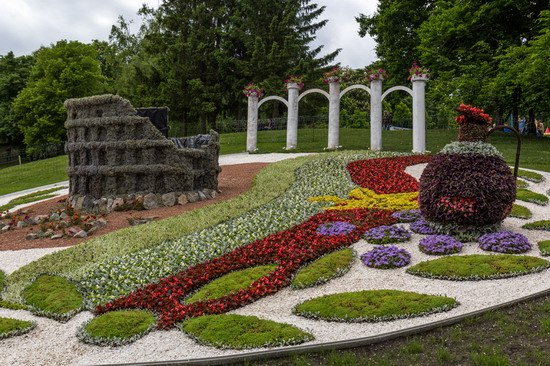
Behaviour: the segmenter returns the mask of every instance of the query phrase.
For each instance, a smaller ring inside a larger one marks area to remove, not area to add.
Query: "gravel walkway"
[[[317,339],[309,344],[342,340],[382,334],[452,317],[499,304],[548,289],[550,285],[550,270],[535,274],[508,279],[485,281],[447,281],[426,279],[405,274],[405,269],[379,270],[366,267],[357,257],[350,271],[344,276],[318,287],[297,291],[286,289],[238,310],[233,313],[259,316],[264,318],[293,324],[314,334]],[[36,317],[25,311],[15,311],[0,308],[0,316],[35,320],[39,325],[29,334],[0,341],[1,363],[9,365],[76,365],[178,360],[236,354],[240,351],[220,350],[199,345],[177,330],[153,332],[133,344],[116,348],[103,348],[80,343],[75,336],[76,329],[93,315],[85,311],[64,324],[52,320]],[[380,323],[348,324],[308,320],[293,315],[291,311],[295,305],[308,299],[326,294],[367,289],[396,289],[451,296],[457,299],[462,305],[450,311],[425,317]],[[524,230],[519,227],[527,221],[508,217],[503,224],[503,228],[524,234],[535,247],[528,255],[540,256],[536,242],[550,239],[550,232]],[[413,234],[412,242],[397,244],[412,253],[412,264],[435,258],[419,252],[417,244],[422,235]],[[528,221],[550,219],[550,208],[524,202],[517,202],[533,211],[533,218]],[[550,187],[550,173],[544,173],[546,181],[538,184],[530,183],[529,189],[544,194]],[[353,247],[359,256],[373,246],[359,240]],[[464,246],[463,254],[483,253],[473,242]],[[415,166],[408,169],[409,174],[418,177],[424,166]],[[0,262],[7,260],[0,256]]]

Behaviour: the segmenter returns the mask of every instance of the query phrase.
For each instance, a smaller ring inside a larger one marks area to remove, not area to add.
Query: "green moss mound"
[[[541,220],[539,221],[532,222],[524,225],[521,227],[523,228],[531,230],[537,230],[550,231],[550,220]]]
[[[520,188],[518,189],[517,190],[516,197],[517,199],[522,201],[534,203],[538,205],[542,205],[543,206],[548,204],[548,197],[542,194],[537,193],[529,190],[527,189]]]
[[[332,279],[343,275],[348,272],[353,262],[355,255],[354,250],[347,248],[329,254],[318,259],[309,264],[298,271],[293,279],[291,284],[294,289],[301,289],[318,285],[328,282]]]
[[[218,298],[248,287],[252,282],[271,273],[276,269],[276,265],[266,265],[264,266],[258,266],[230,273],[219,278],[209,283],[201,288],[196,292],[186,299],[185,303],[191,303],[209,299]]]
[[[131,343],[142,337],[153,329],[156,323],[156,317],[150,312],[143,310],[123,310],[110,312],[99,316],[84,324],[78,332],[78,336],[83,342],[103,346],[118,346]]]
[[[521,205],[515,204],[513,204],[512,209],[509,215],[509,217],[511,217],[523,219],[530,219],[532,216],[532,212],[526,207]]]
[[[516,179],[516,187],[519,188],[527,188],[529,185],[526,181],[518,179]]]
[[[293,326],[268,320],[264,320],[253,316],[246,316],[231,314],[224,314],[220,315],[211,315],[199,317],[182,322],[180,325],[181,330],[197,340],[199,343],[219,348],[242,349],[291,345],[303,343],[315,339],[312,335]]]
[[[407,269],[407,273],[418,276],[437,279],[456,280],[477,280],[507,278],[541,271],[549,267],[550,263],[544,259],[528,256],[517,256],[509,254],[503,254],[499,255],[470,255],[446,257],[419,263]]]
[[[0,339],[8,338],[26,333],[33,329],[36,325],[33,321],[26,321],[15,319],[10,318],[0,317]]]
[[[459,304],[456,300],[448,297],[422,294],[395,290],[367,290],[369,291],[352,292],[328,295],[306,301],[296,306],[294,310],[295,314],[308,318],[342,322],[377,322],[422,316],[438,312],[447,311],[455,307]]]
[[[542,241],[538,242],[538,246],[541,254],[543,256],[550,256],[550,240],[544,240],[546,241]]]
[[[543,182],[546,179],[541,174],[521,169],[519,169],[518,172],[518,177],[519,177],[526,180],[537,183]]]
[[[81,310],[83,299],[75,284],[63,277],[51,275],[43,275],[36,278],[22,293],[25,303],[28,304],[32,312],[38,315],[52,318],[61,321],[66,321]]]

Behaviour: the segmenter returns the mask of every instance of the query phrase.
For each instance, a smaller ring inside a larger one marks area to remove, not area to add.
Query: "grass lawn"
[[[18,166],[14,166],[1,169],[0,180],[0,196],[10,193],[68,180],[66,170],[68,162],[66,155],[53,158],[41,160]],[[534,137],[523,137],[520,161],[520,167],[536,170],[550,171],[550,139],[538,139]],[[298,149],[292,152],[323,152],[327,144],[328,129],[300,129],[298,135]],[[368,149],[370,145],[370,129],[354,129],[340,128],[340,142],[345,150],[361,150]],[[285,152],[283,148],[286,143],[286,130],[258,131],[258,153]],[[412,131],[383,131],[382,148],[387,151],[410,152],[412,148]],[[456,140],[457,130],[427,130],[427,150],[437,154],[446,144]],[[487,140],[503,153],[508,164],[514,165],[516,144],[514,139],[508,134],[497,132]],[[246,145],[246,132],[224,134],[220,135],[221,154],[229,154],[243,152]]]

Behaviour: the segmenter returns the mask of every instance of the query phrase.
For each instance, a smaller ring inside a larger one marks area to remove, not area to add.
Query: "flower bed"
[[[356,229],[355,225],[345,221],[338,221],[334,222],[329,222],[322,224],[317,228],[316,233],[320,235],[332,236],[339,235],[346,235]]]
[[[370,229],[364,234],[364,238],[371,244],[383,244],[404,242],[411,239],[411,233],[404,228],[400,226],[393,225],[391,226],[380,226]]]
[[[451,236],[445,235],[433,235],[424,238],[420,240],[419,247],[420,251],[427,254],[434,255],[444,255],[457,253],[461,251],[463,247],[463,244],[455,239]]]
[[[411,209],[413,210],[407,210],[399,211],[392,213],[392,217],[396,218],[398,222],[403,223],[410,223],[415,221],[421,218],[420,210],[416,209]]]
[[[479,245],[481,249],[494,252],[514,254],[527,252],[532,249],[532,246],[527,238],[521,234],[508,231],[502,231],[500,232],[484,234],[479,239]]]
[[[388,246],[380,245],[382,246],[377,246],[373,249],[361,255],[361,259],[365,265],[369,267],[383,269],[388,269],[404,267],[410,263],[411,257],[410,253],[403,249],[395,246]]]

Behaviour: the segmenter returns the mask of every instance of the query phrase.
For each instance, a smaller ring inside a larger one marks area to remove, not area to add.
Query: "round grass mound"
[[[73,282],[66,278],[53,275],[41,275],[34,280],[30,285],[25,288],[22,294],[24,300],[34,314],[51,318],[63,322],[68,320],[82,309],[83,297]]]
[[[36,325],[36,323],[31,321],[27,321],[10,318],[0,317],[0,339],[3,339],[15,336],[24,334],[28,332],[33,329]]]
[[[532,213],[527,207],[517,204],[513,203],[512,209],[509,215],[509,217],[511,217],[523,219],[529,219],[532,217]]]
[[[550,256],[550,240],[545,240],[543,241],[539,241],[538,244],[539,249],[542,256]]]
[[[297,315],[308,318],[339,322],[380,322],[421,316],[450,310],[459,304],[455,299],[443,296],[431,295],[395,290],[368,290],[357,292],[351,292],[327,295],[306,301],[296,306],[293,311]]]
[[[293,345],[313,340],[314,336],[291,325],[258,318],[254,316],[245,316],[233,314],[222,314],[220,315],[211,315],[203,316],[184,321],[179,325],[181,330],[202,344],[219,348],[238,349],[247,349],[251,348]]]
[[[211,299],[218,298],[248,287],[252,282],[267,275],[275,270],[277,266],[275,265],[266,265],[262,266],[253,267],[238,271],[232,272],[212,281],[201,288],[186,299],[185,303],[189,304],[195,302]]]
[[[523,225],[522,228],[530,230],[535,230],[550,231],[550,220],[538,220],[540,221],[536,221]]]
[[[318,259],[312,262],[299,270],[294,277],[291,284],[292,288],[297,289],[301,289],[316,286],[327,282],[348,272],[353,262],[355,255],[354,250],[347,248],[329,254]]]
[[[85,343],[103,346],[118,346],[131,343],[142,337],[151,331],[155,326],[157,318],[151,312],[143,310],[123,310],[105,313],[91,320],[83,325],[79,330],[77,334],[78,338]]]
[[[419,263],[407,269],[406,272],[413,275],[435,279],[454,280],[477,280],[496,279],[513,277],[542,271],[550,266],[549,262],[543,259],[530,256],[518,256],[510,254],[488,255],[482,255],[477,254],[470,255],[446,257]]]

